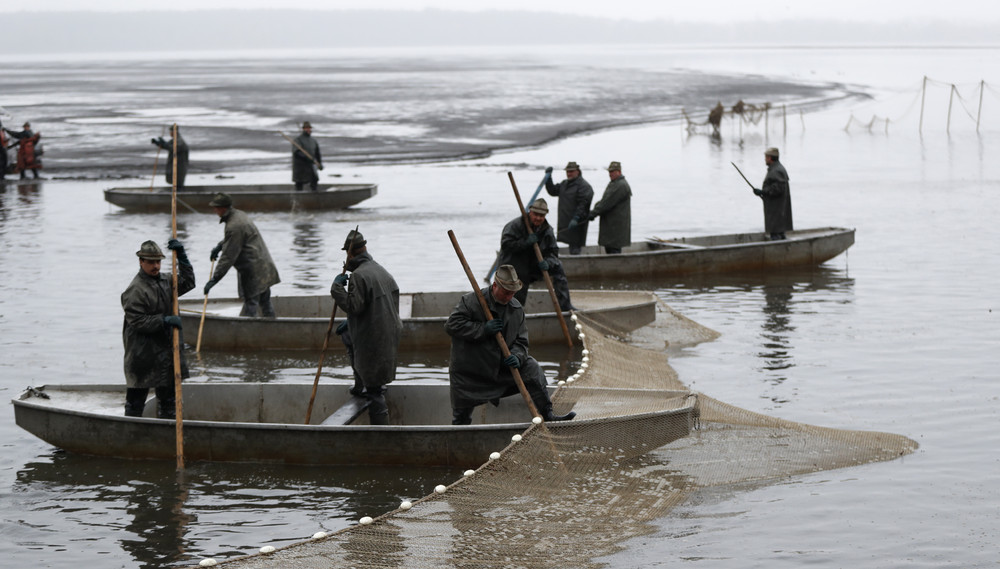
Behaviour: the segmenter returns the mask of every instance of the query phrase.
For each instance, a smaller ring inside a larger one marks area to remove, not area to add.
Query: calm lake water
[[[729,163],[734,161],[756,185],[764,176],[763,148],[778,145],[790,175],[796,227],[844,226],[858,229],[855,247],[822,267],[785,273],[657,282],[657,292],[673,309],[721,333],[720,339],[676,353],[672,364],[691,388],[747,409],[816,425],[900,433],[919,442],[919,451],[900,460],[700,493],[661,520],[656,534],[636,539],[606,561],[610,567],[974,567],[995,566],[1000,525],[1000,384],[997,380],[1000,216],[1000,96],[991,81],[1000,79],[1000,51],[984,49],[788,49],[758,50],[646,48],[588,54],[586,76],[594,107],[613,110],[615,101],[602,97],[601,70],[628,61],[636,103],[641,119],[668,118],[682,107],[703,116],[716,103],[784,101],[794,109],[753,126],[724,121],[720,139],[686,131],[677,121],[607,129],[471,159],[392,163],[410,147],[399,135],[406,116],[493,116],[501,127],[515,113],[487,97],[422,100],[401,88],[409,113],[394,108],[392,126],[369,115],[363,140],[388,129],[393,152],[378,154],[357,141],[341,160],[334,138],[324,143],[328,175],[379,183],[378,196],[344,212],[254,215],[283,276],[274,294],[325,294],[339,268],[344,234],[360,224],[373,256],[393,272],[403,291],[464,290],[468,285],[445,233],[453,228],[472,266],[484,274],[493,259],[502,225],[516,214],[506,174],[513,171],[523,195],[534,190],[545,168],[576,160],[599,194],[608,180],[602,166],[619,159],[633,190],[633,239],[761,230],[761,206]],[[0,553],[10,566],[160,568],[194,564],[202,557],[224,558],[338,529],[455,480],[458,471],[191,464],[179,481],[172,463],[116,461],[63,454],[15,426],[11,405],[0,406]],[[83,110],[111,94],[87,87],[105,78],[173,67],[173,59],[108,65],[116,71],[84,82],[59,63],[19,72],[19,85],[49,76],[51,98],[33,97],[31,88],[0,95],[0,106],[48,135],[49,179],[38,185],[6,185],[0,204],[0,391],[10,399],[30,384],[122,382],[119,296],[137,269],[134,252],[142,240],[169,238],[170,216],[127,214],[103,201],[101,191],[112,185],[148,185],[154,152],[113,137],[114,128],[90,111],[52,110],[54,100],[75,100]],[[312,381],[317,354],[207,354],[194,364],[192,381]],[[206,127],[203,140],[220,146],[189,177],[189,183],[214,183],[218,173],[253,182],[287,182],[286,153],[224,143]],[[459,136],[476,138],[475,149],[432,143],[449,138],[445,130],[426,132],[428,153],[465,154],[551,139],[576,116],[551,85],[539,97],[549,131],[473,129]],[[558,69],[580,53],[515,50],[466,54],[460,59],[500,89],[514,81],[521,102],[542,79],[524,69]],[[213,215],[181,215],[178,226],[201,283],[208,277],[208,252],[223,232]],[[144,145],[166,119],[209,126],[229,115],[209,110],[141,122],[125,112],[126,135]],[[400,381],[447,381],[446,355],[414,353],[401,362]],[[453,78],[447,54],[432,53],[411,84],[425,86]],[[414,55],[386,53],[360,60],[373,68],[395,69]],[[347,361],[328,355],[325,381],[348,382]],[[120,182],[99,178],[102,149],[114,155],[114,175],[136,176]],[[190,67],[189,87],[211,82],[218,64]],[[343,68],[357,55],[335,52],[310,69]],[[102,136],[67,135],[60,124],[88,124]],[[235,295],[235,278],[227,277],[212,295]],[[371,89],[393,85],[397,78],[391,73],[372,79]],[[980,80],[985,81],[980,132],[976,133]],[[563,362],[541,353],[551,378]],[[919,133],[923,76],[930,77]],[[59,162],[61,155],[82,156],[80,166]],[[959,92],[947,123],[951,83]],[[272,108],[269,113],[293,124],[286,109]],[[329,112],[331,137],[338,129],[337,112]],[[233,140],[254,138],[246,127]],[[447,94],[467,92],[451,82]]]

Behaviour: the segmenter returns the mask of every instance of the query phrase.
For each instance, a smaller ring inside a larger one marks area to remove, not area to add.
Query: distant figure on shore
[[[719,130],[724,113],[724,108],[721,102],[718,102],[716,106],[709,112],[708,121],[713,128],[713,135],[719,135]]]
[[[123,332],[124,354],[124,370],[127,386],[124,416],[142,417],[149,389],[154,387],[158,403],[157,418],[175,419],[175,391],[172,329],[181,327],[180,316],[173,315],[172,296],[173,284],[171,274],[162,275],[160,270],[163,253],[154,241],[149,240],[142,243],[136,254],[139,258],[139,271],[120,298],[124,312]],[[177,239],[169,239],[168,248],[177,252],[178,282],[177,295],[181,296],[196,286],[194,271],[182,245]],[[189,374],[182,349],[180,355],[181,377],[186,378]],[[180,346],[184,342],[181,335]]]
[[[10,136],[18,140],[18,145],[17,158],[15,172],[19,173],[20,179],[26,179],[26,170],[31,170],[35,179],[39,178],[38,170],[42,168],[41,155],[44,153],[40,142],[40,133],[32,132],[30,123],[25,122],[22,131],[14,131],[4,128],[3,130],[7,132]]]
[[[225,223],[224,238],[211,250],[210,261],[218,260],[214,273],[203,289],[205,296],[226,275],[230,268],[236,267],[238,278],[238,294],[244,301],[240,316],[249,317],[276,317],[270,295],[270,287],[281,282],[278,272],[267,247],[256,226],[243,211],[234,208],[231,196],[224,193],[217,193],[209,203],[219,217],[221,223]]]
[[[381,265],[374,260],[367,249],[367,241],[359,231],[351,230],[346,237],[343,250],[347,252],[346,270],[351,272],[350,277],[345,273],[337,274],[331,286],[330,293],[337,306],[341,307],[347,315],[347,320],[336,329],[347,349],[354,374],[355,384],[350,394],[367,398],[369,402],[368,410],[370,425],[389,425],[389,412],[385,397],[386,385],[395,380],[398,346],[402,331],[402,325],[399,315],[399,288],[392,275]]]
[[[764,151],[765,161],[768,168],[761,188],[752,190],[763,200],[765,231],[771,240],[781,240],[786,239],[785,232],[793,230],[792,211],[790,193],[789,178],[786,170],[779,160],[779,149],[772,147]]]
[[[312,136],[312,128],[309,121],[304,121],[301,128],[302,132],[293,142],[292,163],[292,176],[296,191],[302,191],[306,183],[312,191],[317,191],[319,178],[318,171],[323,169],[322,159],[319,144]]]
[[[585,244],[589,223],[589,215],[594,193],[590,184],[583,178],[578,164],[574,161],[570,161],[565,168],[566,179],[558,184],[553,183],[550,178],[546,178],[546,189],[550,196],[559,197],[557,223],[558,229],[557,240],[567,244],[570,255],[578,255]],[[551,173],[552,168],[548,167],[545,172]]]
[[[599,232],[598,244],[604,247],[607,254],[621,254],[622,248],[631,244],[631,217],[630,200],[632,193],[630,187],[621,172],[621,163],[613,160],[607,168],[610,180],[600,201],[595,204],[589,216],[590,220],[601,217]]]
[[[188,146],[179,131],[179,126],[176,130],[177,154],[177,163],[176,167],[177,173],[177,189],[184,188],[189,161],[189,151]],[[174,157],[174,138],[166,141],[161,137],[151,139],[151,143],[167,151],[167,156],[165,178],[168,185],[173,185]]]
[[[558,247],[552,227],[546,220],[548,209],[546,201],[542,198],[537,198],[530,206],[527,212],[532,231],[528,232],[523,216],[519,216],[508,222],[502,230],[500,254],[498,260],[499,265],[511,265],[523,278],[524,284],[515,295],[520,304],[525,304],[530,284],[544,279],[543,272],[549,274],[561,311],[575,310],[571,302],[568,281],[558,255]],[[544,259],[539,262],[533,248],[536,243]]]
[[[493,283],[480,291],[493,317],[488,321],[475,292],[465,293],[454,308],[445,325],[445,330],[451,338],[449,375],[451,403],[453,411],[452,425],[471,425],[474,408],[489,402],[499,406],[499,399],[520,393],[511,369],[517,369],[536,409],[545,421],[563,421],[573,419],[577,414],[571,411],[563,415],[554,414],[545,376],[537,361],[529,353],[529,341],[523,306],[514,296],[524,285],[511,265],[501,265],[496,272]],[[497,333],[501,333],[511,355],[505,357],[497,340]]]

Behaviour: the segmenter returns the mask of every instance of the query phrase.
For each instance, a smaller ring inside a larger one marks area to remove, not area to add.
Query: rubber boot
[[[385,397],[385,387],[381,387],[373,390],[369,390],[367,396],[370,403],[368,408],[370,425],[389,425],[389,415],[387,403]]]
[[[453,418],[452,425],[470,425],[472,421],[472,416],[473,408],[453,408]]]
[[[542,417],[546,422],[555,421],[566,421],[571,420],[576,417],[576,413],[572,411],[564,415],[554,415],[551,408],[551,407],[543,411]]]

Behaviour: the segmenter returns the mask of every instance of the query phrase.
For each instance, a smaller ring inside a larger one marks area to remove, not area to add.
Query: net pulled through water
[[[895,459],[915,450],[917,443],[903,436],[886,433],[825,428],[778,419],[742,409],[687,390],[669,364],[660,332],[667,332],[670,346],[691,345],[718,335],[663,306],[649,336],[626,343],[610,322],[575,319],[585,347],[579,371],[562,383],[553,398],[556,413],[576,410],[579,418],[573,422],[534,425],[473,472],[419,500],[340,531],[274,550],[217,563],[226,569],[355,567],[360,568],[597,568],[605,565],[595,560],[621,550],[627,540],[656,531],[653,523],[696,491],[714,486],[747,484],[837,468]],[[634,345],[652,342],[653,350]]]

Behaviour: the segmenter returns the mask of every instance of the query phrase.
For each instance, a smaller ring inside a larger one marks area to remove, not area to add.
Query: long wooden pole
[[[183,409],[182,379],[180,355],[180,333],[178,328],[172,327],[172,333],[175,400],[176,448],[177,470],[184,470],[183,429],[182,413]],[[177,201],[176,197],[177,187],[177,160],[173,162],[172,181],[171,219],[172,231],[172,238],[177,239],[177,214],[176,207]],[[177,251],[173,249],[172,276],[172,315],[179,316],[178,295],[178,262]],[[177,156],[177,126],[174,122],[172,129],[174,155]]]
[[[487,275],[484,280],[487,284],[491,284],[495,271],[499,268],[500,254],[498,250],[497,256]],[[549,180],[551,177],[551,172],[546,172],[542,180],[536,189],[529,204],[534,202],[541,190]]]
[[[565,338],[569,347],[573,347],[573,340],[566,323],[550,276],[547,271],[541,271],[547,287]],[[508,172],[509,179],[529,236],[533,233],[530,220],[522,202],[512,173]],[[539,246],[536,241],[533,246],[537,261],[541,262],[544,258],[542,254]]]
[[[206,293],[204,298],[203,309],[200,321],[196,346],[196,354],[200,354],[200,348],[202,337],[203,329],[206,317],[207,311],[208,293]],[[210,280],[214,272],[214,267],[215,261],[213,258],[210,268],[209,278]]]
[[[291,138],[284,133],[280,131],[276,131],[283,137],[287,140],[297,149],[301,152],[307,157],[319,168],[319,163],[314,157]]]
[[[492,314],[487,303],[469,266],[453,231],[449,229],[448,234],[453,246],[474,291],[478,299],[487,321],[493,320]],[[532,400],[526,388],[517,368],[510,368],[516,384],[529,410],[533,417],[540,417],[539,413]],[[498,331],[495,336],[497,343],[498,343],[505,358],[511,355],[510,351],[508,347],[501,331]]]

